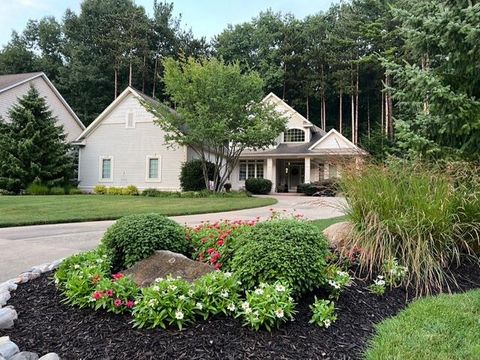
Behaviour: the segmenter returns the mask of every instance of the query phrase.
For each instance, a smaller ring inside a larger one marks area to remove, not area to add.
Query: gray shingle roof
[[[42,74],[42,72],[31,72],[33,73],[14,74],[0,75],[0,92],[17,84],[27,80],[38,76]]]

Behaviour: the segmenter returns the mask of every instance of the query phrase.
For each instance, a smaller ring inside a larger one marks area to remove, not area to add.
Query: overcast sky
[[[249,20],[263,10],[270,8],[276,11],[291,12],[297,17],[302,18],[307,15],[328,9],[333,0],[173,0],[175,13],[182,14],[183,25],[191,28],[197,37],[205,36],[209,39],[230,24],[240,23]],[[13,29],[20,32],[24,29],[26,22],[30,19],[39,19],[45,16],[54,15],[59,21],[68,7],[78,13],[80,6],[81,0],[0,0],[0,45],[5,45],[9,40]],[[142,5],[150,14],[153,4],[153,0],[135,0],[136,5]]]

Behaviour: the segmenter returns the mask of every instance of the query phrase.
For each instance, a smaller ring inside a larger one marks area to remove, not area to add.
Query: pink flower
[[[117,298],[117,299],[114,300],[114,306],[116,307],[120,307],[122,304],[122,300],[121,300]]]
[[[126,304],[127,308],[132,309],[135,304],[135,302],[131,300],[127,300],[129,301],[126,301]]]
[[[217,245],[219,246],[223,246],[224,245],[224,241],[225,240],[222,239],[218,240]]]
[[[92,295],[92,298],[96,300],[98,300],[102,298],[103,297],[103,293],[99,291],[95,291]]]
[[[113,290],[109,290],[111,289],[105,291],[105,295],[108,297],[112,297],[113,295]]]
[[[114,280],[115,281],[120,279],[124,277],[124,275],[120,273],[115,273],[117,274],[113,274],[112,277]]]
[[[214,265],[214,269],[219,270],[222,266],[222,264],[221,263],[217,263]]]

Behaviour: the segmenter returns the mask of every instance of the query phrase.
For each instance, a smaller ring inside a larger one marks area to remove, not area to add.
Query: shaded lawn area
[[[331,225],[335,223],[340,222],[347,221],[347,217],[346,216],[342,216],[338,217],[334,217],[334,218],[315,220],[311,223],[318,227],[319,230],[322,231]]]
[[[33,196],[0,196],[0,227],[40,224],[89,221],[100,220],[113,220],[126,215],[146,213],[156,213],[170,216],[218,212],[272,205],[277,202],[274,198],[237,197],[178,198],[132,196],[96,195],[57,195]]]

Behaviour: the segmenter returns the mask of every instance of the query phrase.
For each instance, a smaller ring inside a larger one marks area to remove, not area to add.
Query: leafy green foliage
[[[90,304],[95,310],[102,309],[118,314],[131,311],[135,304],[135,299],[139,292],[139,288],[131,279],[120,274],[115,274],[110,278],[103,278],[98,280],[95,285],[95,290],[91,295],[90,300]]]
[[[295,304],[291,295],[292,291],[290,287],[279,281],[270,284],[262,283],[252,291],[246,291],[246,301],[243,302],[238,312],[238,316],[243,316],[244,324],[257,331],[263,326],[270,332],[274,328],[278,328],[283,323],[289,320],[293,320],[293,316],[295,313]]]
[[[74,164],[69,145],[65,143],[66,136],[62,127],[56,125],[56,121],[48,107],[45,99],[39,93],[37,89],[32,86],[29,90],[9,111],[10,122],[6,123],[0,120],[0,188],[18,193],[18,192],[34,182],[40,183],[49,186],[63,186],[68,184],[73,175]]]
[[[180,183],[183,191],[199,191],[207,188],[204,175],[204,162],[199,159],[195,159],[186,162],[182,164],[181,172],[180,177]],[[210,162],[206,162],[205,164],[207,168],[207,174],[208,180],[213,180],[214,174],[215,165]]]
[[[187,254],[189,249],[189,245],[185,238],[185,229],[172,220],[160,215],[152,214],[127,216],[120,219],[108,229],[102,239],[101,243],[112,255],[112,261],[115,268],[124,268],[129,267],[153,254],[155,250],[167,250],[178,253]]]
[[[294,294],[298,296],[321,285],[325,280],[326,258],[329,253],[327,241],[314,225],[304,221],[284,219],[262,222],[246,231],[243,235],[245,240],[235,253],[229,267],[239,278],[246,289],[251,289],[263,282],[270,282],[281,281],[290,285]]]
[[[391,258],[386,261],[383,265],[383,274],[385,278],[386,284],[390,286],[391,288],[399,286],[403,283],[406,277],[408,271],[406,267],[399,265],[397,259]]]
[[[53,187],[49,189],[49,194],[54,195],[64,195],[65,193],[65,188],[56,186],[58,187]]]
[[[26,188],[26,193],[32,195],[48,195],[49,193],[49,188],[46,186],[35,182],[31,184]]]
[[[107,190],[107,194],[110,195],[123,195],[123,189],[119,187],[108,187]]]
[[[142,289],[142,296],[138,299],[135,307],[133,311],[134,320],[134,326],[142,328],[146,327],[149,328],[161,327],[165,329],[169,325],[175,325],[181,330],[186,324],[190,324],[194,321],[197,305],[193,297],[193,286],[189,283],[181,279],[174,279],[169,277],[165,279],[158,279],[153,286]]]
[[[272,187],[272,183],[270,180],[261,178],[250,178],[245,180],[245,186],[246,190],[254,194],[266,194],[270,193]]]
[[[309,307],[312,311],[312,317],[309,322],[314,324],[318,326],[328,328],[332,323],[336,321],[337,318],[335,312],[335,306],[333,302],[329,300],[319,299],[315,298],[315,302]]]
[[[95,194],[102,195],[108,194],[107,193],[107,187],[103,185],[96,185],[93,190]]]
[[[378,275],[376,279],[374,279],[373,283],[368,286],[368,289],[374,294],[378,296],[383,296],[386,290],[386,282],[383,275]]]
[[[462,253],[471,250],[480,240],[478,231],[471,231],[480,227],[478,218],[480,187],[474,184],[464,186],[455,174],[449,174],[445,169],[424,163],[417,163],[393,161],[387,166],[365,165],[360,172],[354,171],[344,173],[341,180],[343,189],[349,206],[346,210],[347,217],[355,226],[355,235],[346,240],[346,249],[361,249],[359,259],[362,265],[372,273],[381,271],[381,267],[388,261],[394,258],[408,269],[406,282],[414,285],[419,292],[429,292],[433,288],[440,288],[448,276],[445,272],[445,267],[453,262],[459,261]]]
[[[137,187],[133,185],[128,185],[127,187],[122,189],[122,195],[127,195],[134,196],[139,195],[139,192]]]
[[[329,265],[326,270],[326,284],[329,289],[331,298],[338,299],[342,291],[347,287],[351,285],[351,278],[348,272],[342,270],[336,265]]]

